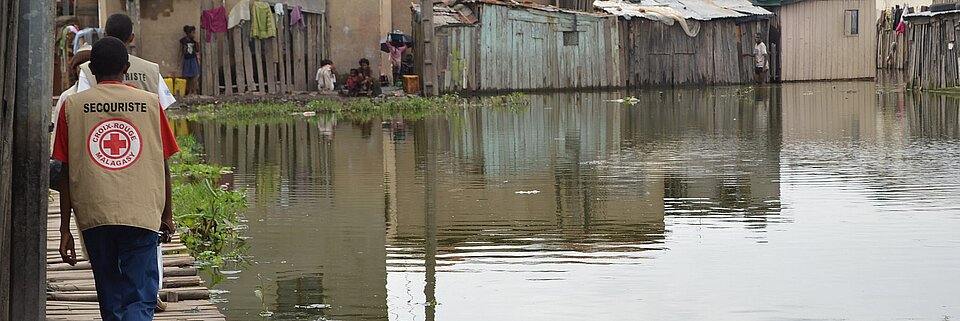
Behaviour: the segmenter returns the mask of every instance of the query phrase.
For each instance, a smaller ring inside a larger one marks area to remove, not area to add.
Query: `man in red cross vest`
[[[60,253],[64,261],[72,265],[77,261],[73,235],[70,230],[70,214],[72,209],[86,245],[95,280],[101,316],[106,321],[118,320],[129,321],[152,320],[157,301],[159,273],[157,247],[160,238],[158,232],[175,231],[172,218],[170,174],[167,159],[179,150],[157,95],[122,83],[124,75],[129,67],[127,50],[123,42],[113,37],[107,37],[95,43],[91,52],[90,68],[99,83],[95,87],[68,97],[60,111],[52,158],[62,161],[65,183],[61,193],[61,234]]]

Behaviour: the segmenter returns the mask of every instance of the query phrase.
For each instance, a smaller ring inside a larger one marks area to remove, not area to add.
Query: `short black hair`
[[[333,64],[333,62],[329,59],[323,59],[321,62],[321,67],[324,66]]]
[[[194,32],[196,29],[197,28],[191,25],[185,25],[183,28],[183,32],[188,34],[189,33]]]
[[[104,31],[107,35],[118,39],[125,43],[125,42],[129,41],[133,31],[133,24],[131,19],[128,15],[121,13],[117,13],[108,17],[105,26]]]
[[[364,58],[363,58],[359,61],[359,64],[368,64],[369,66],[370,62],[368,59]]]
[[[128,53],[125,43],[119,39],[111,36],[107,36],[94,44],[90,54],[90,62],[89,66],[95,77],[108,76],[116,75],[122,73],[124,68],[128,63]]]

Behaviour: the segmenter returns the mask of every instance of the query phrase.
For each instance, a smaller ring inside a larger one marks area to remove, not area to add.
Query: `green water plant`
[[[225,259],[240,257],[245,247],[240,235],[239,223],[240,219],[239,213],[246,207],[245,194],[228,188],[219,184],[222,175],[229,172],[229,168],[211,166],[203,163],[199,146],[192,136],[183,136],[176,138],[182,150],[171,158],[171,174],[173,178],[173,211],[182,241],[201,266],[222,266]]]
[[[316,100],[304,104],[287,102],[281,103],[255,103],[251,104],[233,103],[202,105],[192,109],[187,117],[194,120],[213,119],[227,123],[261,123],[280,122],[299,117],[311,117],[317,115],[324,115],[339,119],[347,119],[355,121],[366,121],[379,119],[400,118],[407,120],[418,120],[426,117],[454,115],[464,107],[487,107],[495,109],[520,113],[526,111],[531,104],[529,95],[517,92],[506,95],[469,99],[454,95],[444,95],[433,97],[400,97],[361,99],[339,101],[335,100]]]
[[[513,112],[516,113],[522,113],[526,111],[531,104],[531,97],[521,92],[514,92],[507,95],[485,97],[480,99],[482,105],[491,107],[496,110]]]
[[[265,287],[262,275],[258,273],[257,276],[259,283],[259,285],[255,287],[254,293],[260,302],[261,306],[261,312],[258,314],[262,317],[269,317],[273,315],[266,303],[266,300],[264,296]]]

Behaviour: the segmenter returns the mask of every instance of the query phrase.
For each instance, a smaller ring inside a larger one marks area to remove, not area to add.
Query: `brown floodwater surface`
[[[179,122],[177,132],[195,134],[211,164],[235,167],[234,186],[246,192],[250,206],[243,214],[248,247],[245,264],[225,264],[216,301],[229,320],[954,320],[960,316],[960,101],[936,96],[918,95],[868,82],[786,84],[758,89],[732,87],[638,92],[636,106],[607,102],[628,95],[616,92],[530,95],[531,105],[523,109],[465,107],[449,115],[416,120],[397,118],[364,122],[313,117],[268,123]],[[262,287],[263,303],[253,292]]]

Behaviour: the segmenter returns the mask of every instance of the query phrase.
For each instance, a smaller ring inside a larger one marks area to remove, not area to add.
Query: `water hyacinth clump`
[[[239,234],[240,213],[246,206],[246,198],[243,193],[229,189],[227,185],[220,185],[221,175],[229,172],[229,168],[206,165],[202,163],[199,146],[192,136],[181,136],[176,139],[182,150],[170,159],[171,175],[173,179],[173,206],[174,216],[182,241],[202,267],[218,267],[223,265],[224,260],[241,257],[245,245]]]
[[[433,116],[448,116],[463,108],[472,107],[486,107],[502,110],[524,111],[531,101],[527,95],[520,93],[513,93],[503,96],[493,96],[474,99],[468,99],[455,95],[444,95],[433,97],[419,97],[415,96],[403,97],[360,99],[342,101],[334,100],[316,100],[304,104],[291,102],[275,103],[233,103],[202,105],[195,108],[189,113],[192,119],[215,119],[219,121],[239,123],[252,122],[260,123],[271,120],[282,121],[297,117],[312,117],[320,114],[330,116],[336,119],[348,119],[356,121],[364,121],[400,117],[406,120],[415,120]]]

